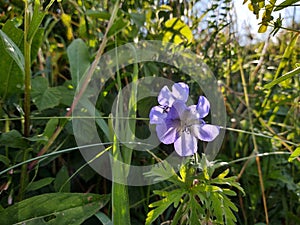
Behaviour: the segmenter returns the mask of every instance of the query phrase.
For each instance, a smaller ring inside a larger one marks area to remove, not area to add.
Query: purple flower
[[[167,107],[171,107],[175,100],[180,100],[184,102],[185,102],[188,100],[189,90],[189,86],[182,82],[178,82],[180,83],[175,83],[172,87],[172,93],[167,86],[164,86],[161,90],[158,96],[158,103],[162,106]]]
[[[214,140],[219,135],[219,128],[218,126],[206,124],[203,118],[208,115],[210,107],[209,101],[204,96],[200,96],[197,105],[186,106],[186,102],[188,97],[188,86],[183,83],[178,83],[173,85],[172,92],[165,86],[161,91],[158,97],[161,106],[156,106],[151,109],[150,114],[150,124],[156,124],[156,131],[160,141],[165,144],[170,144],[174,143],[175,151],[181,156],[189,156],[195,154],[197,151],[197,145],[198,139],[209,142]]]
[[[178,82],[180,83],[175,83],[172,87],[172,93],[167,86],[164,86],[161,90],[158,96],[158,102],[161,106],[156,106],[151,109],[150,114],[150,123],[152,124],[156,124],[162,121],[166,118],[168,112],[173,104],[175,100],[180,100],[184,102],[188,101],[189,90],[189,86],[182,82]]]

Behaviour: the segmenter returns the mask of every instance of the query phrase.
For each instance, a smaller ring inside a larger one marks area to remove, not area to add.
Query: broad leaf
[[[13,21],[7,21],[4,25],[2,29],[1,34],[5,33],[6,36],[13,42],[15,47],[12,47],[13,51],[8,51],[6,46],[9,46],[4,44],[9,42],[0,41],[0,84],[1,82],[0,91],[0,96],[4,99],[10,96],[15,94],[19,94],[23,92],[24,80],[24,69],[19,69],[24,67],[24,59],[23,55],[24,37],[24,32],[16,27]],[[37,55],[38,50],[42,44],[44,30],[39,28],[35,31],[31,47],[31,61],[33,62]],[[4,35],[0,35],[2,37]]]
[[[22,53],[16,44],[1,30],[0,31],[0,37],[2,40],[2,42],[4,49],[9,55],[17,64],[24,75],[24,68],[25,62],[24,57]]]
[[[90,65],[90,57],[87,45],[80,39],[75,39],[70,45],[67,49],[67,53],[70,65],[71,74],[72,78],[72,82],[75,89],[79,83],[81,79],[88,69]]]
[[[56,106],[60,103],[61,93],[56,87],[49,87],[48,85],[48,81],[46,78],[42,77],[37,77],[32,80],[32,97],[33,101],[40,111],[41,111],[45,109],[52,108]]]
[[[108,202],[109,198],[108,196],[93,194],[71,193],[51,193],[32,197],[15,204],[1,211],[0,224],[6,225],[13,224],[24,224],[28,225],[37,224],[41,225],[46,224],[75,225],[80,224],[93,215]]]
[[[13,51],[7,51],[7,45],[4,45],[4,43],[2,40],[0,43],[0,84],[1,82],[0,89],[0,96],[4,99],[9,96],[13,94],[17,94],[22,92],[23,85],[24,81],[24,71],[19,68],[24,68],[24,59],[20,55],[21,53],[17,54],[17,50],[14,50],[16,55],[15,59],[12,57]],[[13,22],[9,21],[3,26],[2,31],[6,34],[14,44],[16,46],[22,51],[23,37],[23,31],[19,29],[14,26]]]
[[[4,146],[12,148],[18,148],[23,149],[28,147],[28,142],[23,137],[17,130],[11,130],[11,131],[1,134],[0,139],[0,146]]]
[[[187,44],[191,43],[193,39],[193,35],[191,30],[184,22],[177,18],[174,18],[167,21],[166,20],[165,26],[165,30],[163,38],[163,42],[171,42],[177,44],[185,43]]]

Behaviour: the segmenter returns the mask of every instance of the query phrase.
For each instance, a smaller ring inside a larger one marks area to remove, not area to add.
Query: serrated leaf
[[[68,47],[67,49],[67,53],[70,65],[72,80],[73,87],[76,89],[81,79],[88,69],[90,65],[90,57],[88,48],[86,44],[80,39],[75,39]]]
[[[193,196],[190,196],[190,199],[188,207],[189,207],[190,211],[190,224],[193,225],[201,224],[200,219],[201,219],[201,215],[204,215],[205,213],[203,209],[197,201]]]
[[[176,184],[181,185],[183,184],[183,182],[181,178],[179,177],[178,176],[172,167],[167,161],[163,161],[163,162],[158,163],[148,172],[147,172],[143,174],[147,177],[154,177],[154,181],[157,182],[161,181],[168,180]]]
[[[161,215],[173,202],[175,208],[177,207],[184,193],[184,191],[180,189],[178,189],[168,192],[163,192],[165,197],[163,199],[153,203],[148,206],[151,207],[156,207],[147,214],[146,222],[145,225],[149,225],[154,221],[156,220],[159,215]],[[158,193],[160,192],[155,192]]]
[[[211,199],[212,206],[213,212],[213,216],[216,217],[217,223],[223,224],[223,212],[222,208],[224,207],[222,202],[222,198],[220,198],[221,196],[217,193],[212,193],[210,197]]]
[[[0,224],[6,225],[13,224],[24,224],[28,225],[37,224],[53,224],[68,225],[70,224],[75,225],[79,225],[88,218],[93,215],[108,202],[110,196],[104,195],[75,193],[74,193],[51,193],[32,197],[15,204],[1,211]]]

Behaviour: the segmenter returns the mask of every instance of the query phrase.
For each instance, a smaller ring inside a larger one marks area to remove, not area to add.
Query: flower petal
[[[183,156],[190,156],[197,152],[197,142],[198,142],[197,138],[192,135],[191,134],[191,133],[186,132],[182,132],[182,134],[174,143],[174,148],[178,155]]]
[[[205,125],[194,125],[191,127],[191,131],[193,135],[194,135],[199,139],[203,141],[205,141],[209,142],[214,140],[219,134],[219,132],[220,128],[218,126],[207,124],[203,124]]]
[[[167,116],[167,114],[163,112],[163,108],[159,106],[154,106],[150,111],[149,116],[150,120],[150,124],[158,124],[162,122]]]
[[[197,110],[200,114],[200,118],[203,118],[207,116],[209,112],[210,108],[210,104],[206,97],[202,96],[200,96],[198,102],[197,106]]]
[[[176,131],[177,131],[176,127],[167,127],[167,125],[163,123],[157,125],[156,128],[157,135],[160,141],[165,144],[171,144],[175,142],[175,141],[178,137]]]
[[[177,100],[173,103],[173,104],[168,113],[167,119],[171,119],[173,120],[178,119],[182,119],[182,114],[186,111],[187,111],[188,108],[183,101]]]
[[[188,85],[182,82],[178,82],[180,83],[175,83],[172,87],[172,94],[175,100],[180,100],[184,102],[187,102],[189,93],[189,89]]]
[[[164,86],[161,90],[158,96],[158,101],[160,105],[165,106],[169,106],[169,107],[171,106],[170,103],[171,101],[171,104],[172,104],[174,100],[171,92],[167,86]]]

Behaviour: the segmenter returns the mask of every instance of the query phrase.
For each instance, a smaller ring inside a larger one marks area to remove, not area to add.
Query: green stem
[[[24,94],[24,135],[25,137],[29,137],[30,131],[30,102],[31,82],[31,40],[27,40],[29,39],[27,38],[29,29],[30,17],[28,6],[28,1],[25,1],[25,6],[24,27],[24,49],[25,69],[25,79],[24,83],[25,87]]]
[[[24,95],[24,133],[23,131],[24,137],[29,137],[30,133],[30,103],[31,81],[31,40],[28,40],[30,17],[28,1],[25,1],[25,5],[24,26],[24,52],[25,66]],[[21,169],[20,184],[18,199],[20,201],[23,199],[26,186],[28,178],[26,165],[23,165]],[[28,157],[28,149],[25,149],[23,153],[23,161],[26,161]]]

